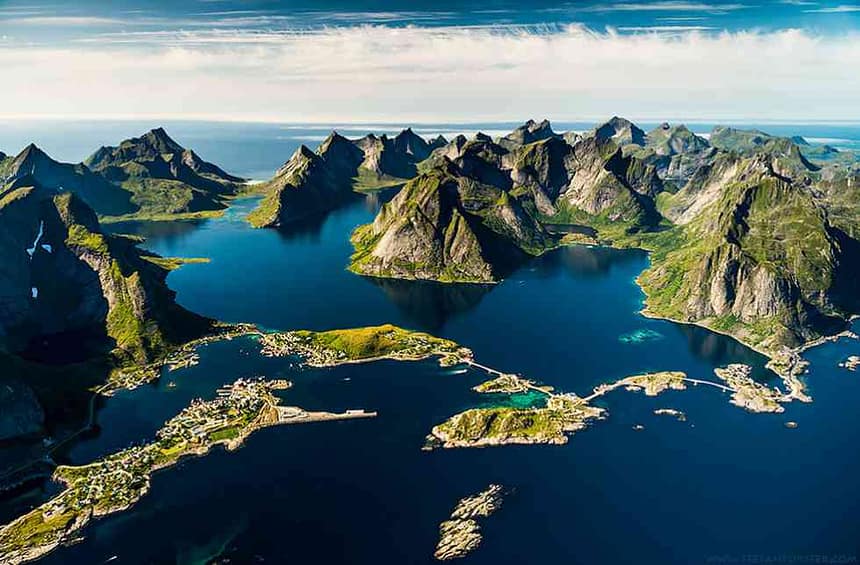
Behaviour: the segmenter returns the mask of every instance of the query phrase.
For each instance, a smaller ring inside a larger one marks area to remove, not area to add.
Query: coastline
[[[284,380],[240,380],[220,388],[215,399],[207,401],[197,400],[166,422],[156,434],[156,439],[139,447],[131,447],[106,456],[86,465],[57,467],[52,476],[54,482],[65,486],[57,495],[0,528],[0,547],[5,564],[18,565],[37,559],[74,540],[73,536],[93,519],[121,512],[138,503],[150,490],[152,477],[160,471],[174,466],[187,458],[204,456],[217,446],[224,446],[226,451],[235,451],[256,431],[273,426],[349,419],[377,417],[377,413],[360,410],[348,410],[342,413],[310,412],[296,406],[280,406],[281,399],[271,392],[290,388],[293,384]]]
[[[806,393],[807,385],[799,377],[807,372],[809,362],[802,358],[803,353],[815,347],[844,338],[857,339],[857,335],[847,328],[837,333],[823,336],[807,342],[794,348],[788,348],[783,352],[773,352],[745,342],[727,331],[712,328],[699,322],[682,320],[658,314],[643,306],[639,314],[646,318],[669,321],[674,323],[699,327],[734,340],[738,343],[762,355],[769,360],[764,366],[781,379],[789,389],[789,398],[808,403],[814,400]],[[778,363],[788,362],[788,370],[781,370]],[[850,328],[850,322],[860,317],[853,314],[848,323]]]

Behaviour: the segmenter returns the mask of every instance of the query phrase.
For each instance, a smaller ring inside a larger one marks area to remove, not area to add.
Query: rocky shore
[[[714,370],[716,375],[734,390],[731,397],[731,403],[752,412],[767,413],[780,413],[785,410],[781,403],[789,401],[791,397],[774,388],[770,388],[754,380],[751,376],[752,370],[751,366],[740,364],[731,364],[724,368],[718,368]]]
[[[497,484],[491,484],[483,491],[460,500],[452,512],[449,519],[440,524],[440,538],[433,556],[438,560],[445,561],[464,557],[476,549],[482,542],[481,530],[477,519],[487,517],[496,512],[501,506],[505,494],[502,486]]]
[[[659,409],[655,409],[654,412],[655,415],[662,415],[671,416],[682,422],[686,421],[686,414],[682,411],[674,409],[666,408]]]
[[[162,369],[167,368],[170,372],[195,365],[200,360],[195,350],[204,345],[218,341],[227,340],[249,335],[262,335],[261,331],[255,326],[251,324],[237,324],[215,323],[211,331],[205,335],[193,340],[189,341],[174,349],[153,363],[133,365],[117,368],[112,371],[106,384],[96,391],[100,394],[108,396],[121,389],[132,390],[144,384],[155,381],[160,377]]]
[[[860,366],[860,356],[853,355],[848,357],[845,361],[839,363],[839,367],[845,368],[850,371],[856,371],[857,367]]]

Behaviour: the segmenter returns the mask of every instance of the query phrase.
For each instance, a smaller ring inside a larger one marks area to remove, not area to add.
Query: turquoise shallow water
[[[158,382],[105,400],[98,411],[99,432],[73,446],[64,457],[71,463],[84,463],[129,444],[149,440],[162,423],[196,397],[211,397],[217,387],[241,375],[292,379],[296,387],[283,393],[286,404],[336,411],[357,407],[380,411],[377,419],[263,429],[235,453],[217,451],[155,475],[150,493],[130,511],[93,523],[80,543],[50,555],[44,563],[100,563],[116,555],[115,563],[199,563],[218,555],[238,563],[431,563],[438,527],[458,499],[498,481],[512,490],[502,510],[485,522],[485,543],[464,563],[714,563],[770,558],[807,562],[815,556],[857,556],[860,502],[858,441],[860,437],[860,375],[836,367],[838,362],[860,350],[858,341],[842,340],[811,350],[808,380],[814,404],[792,404],[780,415],[753,415],[729,404],[727,396],[706,386],[649,397],[618,390],[601,399],[610,416],[559,447],[524,446],[488,449],[423,452],[420,448],[430,428],[456,412],[489,401],[469,389],[487,376],[475,370],[441,369],[432,362],[405,363],[383,362],[326,369],[297,369],[289,359],[261,358],[252,339],[239,339],[204,346],[198,366],[168,374]],[[146,247],[168,256],[210,256],[211,263],[185,265],[167,279],[184,306],[222,320],[252,322],[276,329],[351,327],[389,322],[454,339],[472,348],[480,362],[583,395],[597,384],[647,370],[681,370],[696,378],[710,378],[714,367],[735,361],[753,364],[760,379],[771,379],[759,355],[721,335],[639,315],[642,295],[633,280],[647,265],[646,253],[583,247],[564,248],[532,261],[497,286],[456,286],[364,279],[346,271],[349,231],[372,218],[383,197],[367,199],[289,232],[251,230],[241,219],[254,203],[242,200],[222,219],[193,223],[115,226],[148,237]],[[687,422],[652,414],[657,407],[684,410]]]

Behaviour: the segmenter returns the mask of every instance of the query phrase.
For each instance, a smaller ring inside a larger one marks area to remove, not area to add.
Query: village
[[[71,540],[75,533],[93,518],[125,510],[137,502],[149,489],[152,474],[156,471],[173,465],[186,455],[204,455],[215,445],[223,445],[229,450],[235,450],[254,431],[268,426],[375,417],[377,413],[360,409],[336,413],[306,411],[298,407],[280,405],[280,400],[272,391],[290,389],[291,383],[285,380],[241,379],[218,389],[216,398],[211,400],[196,399],[156,433],[157,441],[126,449],[84,466],[59,466],[53,478],[67,487],[52,499],[0,529],[0,552],[9,564],[22,563],[36,558]]]

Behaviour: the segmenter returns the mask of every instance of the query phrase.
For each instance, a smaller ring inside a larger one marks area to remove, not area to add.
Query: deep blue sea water
[[[99,432],[73,446],[65,456],[70,463],[85,463],[130,444],[149,440],[162,423],[197,397],[212,397],[216,388],[243,375],[291,379],[296,387],[282,393],[286,404],[335,411],[358,407],[380,412],[377,419],[270,428],[256,433],[236,453],[219,450],[154,475],[151,492],[129,511],[93,523],[82,542],[51,554],[44,563],[139,563],[203,563],[219,557],[234,563],[431,563],[439,525],[460,498],[498,482],[512,490],[501,510],[484,522],[484,544],[463,563],[685,563],[822,562],[819,557],[856,559],[860,551],[860,410],[860,374],[836,367],[847,355],[860,354],[860,341],[843,340],[808,351],[811,404],[791,404],[779,415],[750,414],[728,403],[727,395],[703,386],[652,398],[619,390],[601,399],[610,416],[558,447],[530,446],[424,452],[419,449],[430,428],[456,412],[486,401],[469,389],[486,375],[440,368],[432,362],[386,363],[299,370],[287,359],[261,358],[252,339],[239,339],[204,346],[198,366],[166,374],[159,382],[103,400],[98,411]],[[693,377],[710,379],[714,367],[733,362],[751,363],[761,379],[770,379],[762,357],[730,339],[702,329],[641,317],[642,294],[633,280],[648,265],[646,253],[583,247],[564,248],[534,260],[496,286],[444,285],[363,279],[346,271],[351,229],[370,220],[388,194],[370,197],[290,232],[250,229],[242,220],[255,200],[240,200],[223,218],[198,222],[116,225],[111,229],[147,235],[146,247],[167,256],[210,257],[211,263],[185,265],[167,278],[184,307],[222,320],[252,322],[274,329],[354,327],[388,322],[454,339],[473,349],[481,363],[523,374],[564,391],[586,393],[597,384],[646,370],[683,370]],[[198,126],[199,137],[174,133],[178,140],[240,175],[267,177],[312,130],[259,127],[251,137],[227,143],[234,126]],[[652,413],[663,406],[685,411],[686,423]],[[239,167],[245,154],[254,162]],[[277,130],[287,138],[267,137]]]

